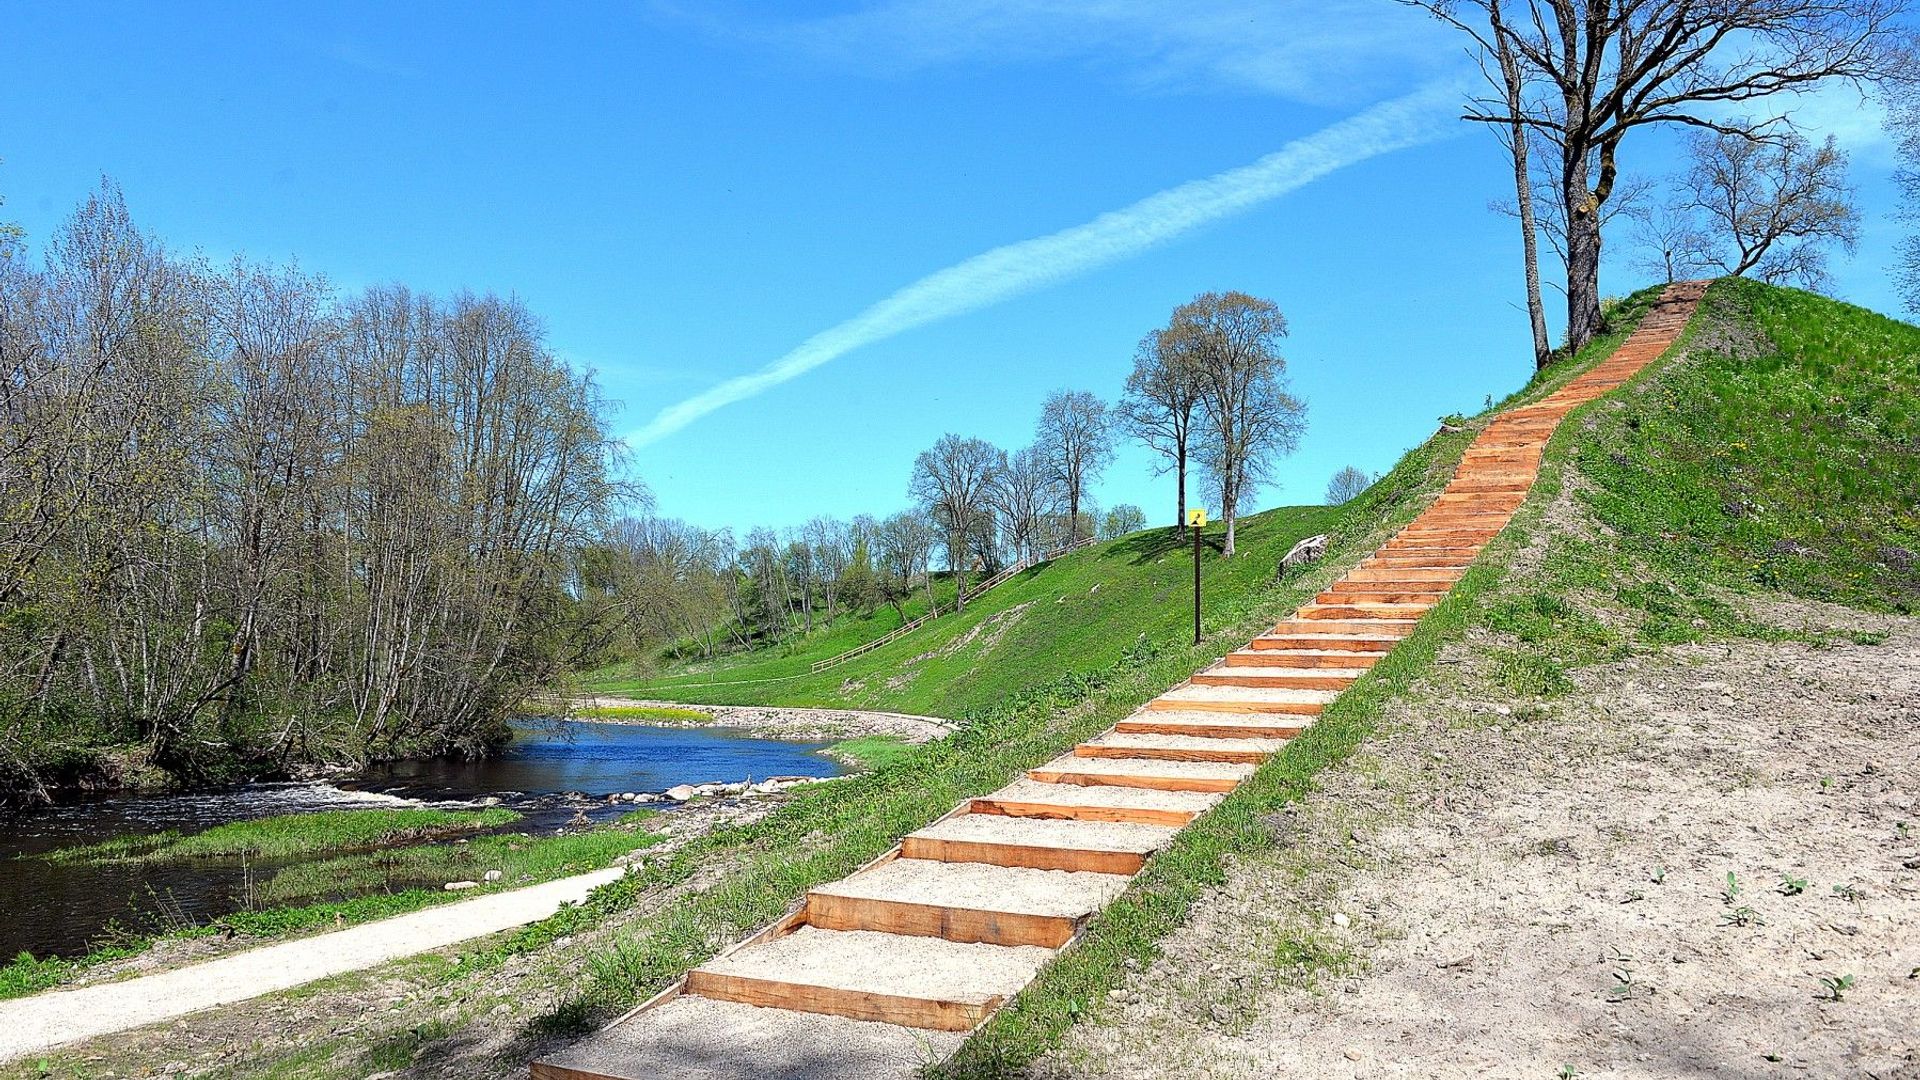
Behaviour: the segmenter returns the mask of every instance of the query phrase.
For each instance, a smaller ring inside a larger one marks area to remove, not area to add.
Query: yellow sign
[[[1195,527],[1204,527],[1208,524],[1207,511],[1203,508],[1189,509],[1187,516],[1187,525]]]

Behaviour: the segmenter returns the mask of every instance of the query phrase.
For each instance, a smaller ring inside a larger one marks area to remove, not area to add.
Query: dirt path
[[[699,705],[607,695],[586,695],[574,700],[581,707],[647,707],[695,711],[709,715],[711,724],[742,728],[761,738],[816,741],[866,735],[892,735],[913,743],[925,742],[950,733],[952,724],[938,718],[917,715],[845,709]],[[693,722],[647,718],[631,722],[662,726],[693,726]],[[594,717],[598,722],[623,723],[620,717]]]
[[[257,948],[215,960],[129,980],[0,1001],[0,1062],[22,1057],[60,1045],[127,1030],[240,1001],[534,922],[552,915],[564,903],[579,903],[591,890],[624,874],[625,867],[615,867],[519,889],[496,893],[315,936]]]
[[[1328,776],[1325,789],[1272,822],[1279,849],[1243,864],[1166,944],[1160,961],[1135,975],[1036,1072],[1055,1077],[1463,1076],[1920,1078],[1920,624],[1833,610],[1813,613],[1836,625],[1886,627],[1884,643],[1817,648],[1792,642],[1693,646],[1576,672],[1579,692],[1543,707],[1485,696],[1491,681],[1470,649],[1457,649],[1353,765]]]

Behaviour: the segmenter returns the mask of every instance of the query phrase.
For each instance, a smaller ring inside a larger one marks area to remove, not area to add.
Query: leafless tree
[[[1053,472],[1038,446],[1030,446],[1013,454],[1004,456],[999,464],[990,497],[991,504],[999,520],[1003,536],[1016,561],[1035,557],[1042,553],[1042,522],[1054,508],[1057,489]]]
[[[1355,466],[1347,465],[1335,472],[1329,482],[1326,492],[1325,503],[1330,506],[1341,505],[1355,498],[1369,487],[1377,477],[1373,477]]]
[[[990,519],[989,500],[997,475],[1001,452],[985,441],[949,433],[915,459],[908,491],[932,519],[943,535],[950,569],[955,578],[956,608],[964,608],[966,571],[979,534],[982,516]]]
[[[1173,471],[1176,476],[1176,528],[1180,537],[1185,538],[1188,468],[1195,419],[1198,414],[1201,384],[1194,367],[1180,347],[1181,341],[1164,328],[1148,334],[1136,348],[1133,368],[1116,411],[1119,425],[1165,460],[1159,471]]]
[[[901,511],[882,521],[876,531],[876,549],[889,586],[888,597],[904,616],[903,600],[916,579],[925,581],[929,611],[936,611],[930,576],[927,572],[931,552],[939,537],[939,530],[925,514],[913,511]]]
[[[1703,260],[1724,274],[1755,276],[1772,283],[1793,282],[1812,289],[1824,286],[1827,245],[1853,250],[1858,241],[1860,216],[1846,179],[1847,158],[1831,136],[1817,147],[1792,131],[1764,141],[1736,133],[1697,133],[1689,139],[1690,166],[1679,184],[1689,207],[1705,220]]]
[[[1305,405],[1285,391],[1285,362],[1278,350],[1279,339],[1288,333],[1285,318],[1273,302],[1236,292],[1204,294],[1176,309],[1167,331],[1193,366],[1201,386],[1200,405],[1203,423],[1196,456],[1218,486],[1226,532],[1223,554],[1235,555],[1236,525],[1240,501],[1266,480],[1277,457],[1293,451],[1305,426]]]
[[[1666,283],[1690,279],[1708,269],[1704,253],[1709,245],[1709,240],[1689,207],[1679,200],[1670,198],[1662,201],[1650,201],[1629,211],[1635,227],[1631,239],[1639,253],[1638,266]]]
[[[1068,517],[1068,544],[1074,543],[1080,534],[1079,515],[1086,487],[1096,479],[1113,458],[1112,436],[1106,406],[1098,397],[1087,391],[1063,391],[1054,393],[1046,400],[1036,432],[1035,445],[1066,505]]]
[[[1558,158],[1553,177],[1567,214],[1567,344],[1576,350],[1604,329],[1599,283],[1603,214],[1618,182],[1621,143],[1635,129],[1664,124],[1686,125],[1724,133],[1769,136],[1787,125],[1784,114],[1737,122],[1722,117],[1726,105],[1760,101],[1834,80],[1875,81],[1899,76],[1913,60],[1911,28],[1904,23],[1909,0],[1597,0],[1410,0],[1465,33],[1484,57],[1512,56],[1523,84],[1517,109],[1505,93],[1470,101],[1465,118],[1511,131],[1516,125],[1545,140]]]

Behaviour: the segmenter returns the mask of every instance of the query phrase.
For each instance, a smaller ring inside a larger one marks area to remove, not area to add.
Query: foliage
[[[896,736],[875,735],[854,738],[840,741],[827,748],[827,753],[838,758],[851,759],[868,770],[883,768],[907,759],[917,750],[917,746]]]

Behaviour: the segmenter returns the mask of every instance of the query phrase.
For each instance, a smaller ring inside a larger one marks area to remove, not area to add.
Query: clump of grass
[[[500,834],[477,837],[466,843],[425,845],[365,852],[288,867],[275,874],[260,890],[263,902],[283,904],[317,898],[378,891],[397,891],[425,885],[439,891],[446,882],[468,880],[481,881],[490,869],[502,872],[498,887],[513,887],[599,869],[619,856],[660,841],[661,837],[636,827],[654,812],[640,810],[623,818],[621,827],[540,837],[517,834]]]
[[[868,770],[883,768],[904,760],[916,752],[918,746],[897,736],[885,735],[874,735],[847,739],[834,744],[826,749],[827,754],[843,761],[849,760]]]
[[[278,859],[440,838],[499,827],[520,819],[516,811],[495,808],[476,811],[449,811],[420,809],[327,811],[284,815],[225,824],[188,836],[172,830],[146,836],[117,838],[99,843],[60,849],[43,856],[52,861],[98,863],[125,862],[148,863],[181,862],[204,858],[239,857]]]

